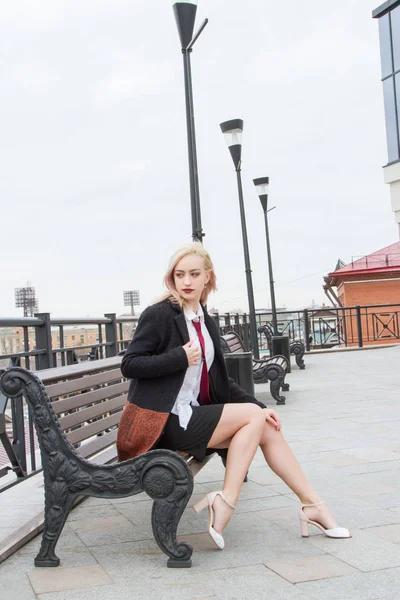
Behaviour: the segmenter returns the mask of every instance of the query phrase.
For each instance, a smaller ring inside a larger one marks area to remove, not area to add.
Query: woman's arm
[[[154,306],[150,306],[142,314],[140,318],[133,338],[122,360],[121,367],[121,371],[124,377],[131,378],[155,378],[165,376],[187,368],[188,366],[188,358],[183,346],[179,346],[169,351],[162,354],[156,355],[154,353],[161,340],[161,326],[159,316],[159,310]]]

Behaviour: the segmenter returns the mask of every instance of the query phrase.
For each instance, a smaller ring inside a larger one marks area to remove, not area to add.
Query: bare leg
[[[255,454],[265,427],[265,417],[261,408],[253,404],[226,404],[224,408],[219,422],[208,444],[208,448],[225,448],[229,446],[223,490],[224,495],[231,504],[235,505],[238,499],[243,481]],[[221,533],[232,515],[233,510],[218,495],[214,502],[215,516],[214,526],[215,530]]]
[[[274,426],[266,421],[260,443],[260,447],[269,466],[288,486],[298,497],[303,504],[311,504],[320,502],[321,498],[309,482],[283,435],[281,431],[277,431]],[[308,517],[319,522],[327,528],[332,528],[337,527],[336,521],[325,504],[319,507],[309,507],[304,509]]]

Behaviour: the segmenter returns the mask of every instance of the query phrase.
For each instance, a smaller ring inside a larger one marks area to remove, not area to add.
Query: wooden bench
[[[305,364],[303,358],[305,351],[305,345],[300,341],[297,340],[290,343],[290,353],[295,356],[296,363],[300,370],[305,370]],[[259,327],[258,332],[262,333],[266,336],[268,347],[271,354],[272,351],[272,338],[275,334],[270,324],[268,322],[267,324]]]
[[[31,408],[41,450],[45,490],[44,528],[40,550],[34,561],[37,567],[57,567],[61,562],[55,553],[56,545],[70,510],[79,498],[87,496],[106,498],[123,498],[145,491],[154,501],[152,511],[152,527],[155,540],[163,552],[169,556],[168,567],[191,567],[191,545],[175,540],[179,520],[193,492],[193,477],[209,461],[211,454],[201,464],[190,456],[167,450],[154,450],[127,461],[117,462],[116,440],[119,422],[127,397],[129,382],[122,377],[120,369],[121,355],[110,358],[40,371],[34,373],[16,366],[0,372],[0,390],[6,397],[15,398],[23,395]]]
[[[253,375],[254,383],[265,383],[270,381],[270,391],[277,404],[285,404],[285,396],[280,395],[280,390],[289,391],[289,384],[285,383],[285,379],[288,363],[286,357],[277,355],[273,357],[259,360],[253,358]],[[243,341],[239,335],[234,331],[230,331],[221,336],[221,341],[223,352],[227,354],[247,352]]]

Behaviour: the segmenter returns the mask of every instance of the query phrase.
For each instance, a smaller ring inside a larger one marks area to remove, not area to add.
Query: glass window
[[[383,82],[384,101],[385,113],[388,154],[388,162],[392,162],[399,159],[398,148],[398,143],[397,128],[395,107],[394,86],[394,78],[391,77]]]
[[[400,125],[399,121],[400,99],[400,73],[399,73],[395,75],[395,91],[396,99],[397,117],[398,133],[400,137]]]
[[[391,12],[391,16],[392,38],[393,51],[394,69],[395,71],[400,69],[400,6],[399,6],[392,11]]]
[[[382,78],[383,78],[389,75],[393,72],[392,63],[391,48],[390,33],[390,29],[389,12],[379,19],[379,28],[380,44],[381,62]]]

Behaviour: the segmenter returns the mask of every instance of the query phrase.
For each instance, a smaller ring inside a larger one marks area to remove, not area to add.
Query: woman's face
[[[197,308],[200,298],[205,286],[208,282],[211,276],[205,272],[204,261],[202,257],[194,254],[186,256],[179,261],[175,267],[174,272],[174,281],[176,289],[179,295],[194,308]]]

